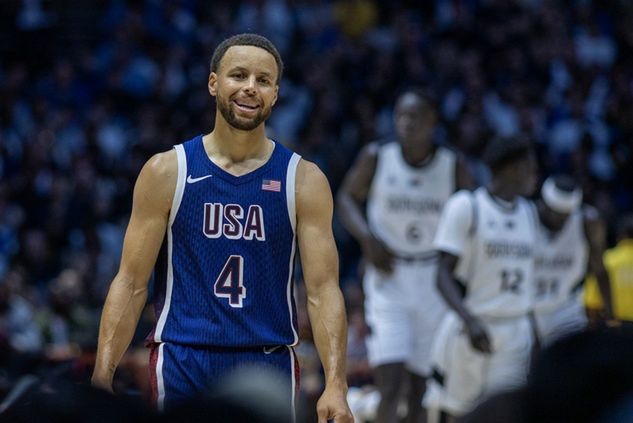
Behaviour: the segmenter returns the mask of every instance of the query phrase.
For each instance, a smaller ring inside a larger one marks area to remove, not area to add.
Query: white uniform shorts
[[[385,364],[402,362],[412,372],[425,377],[430,374],[430,350],[434,334],[447,310],[446,306],[436,288],[437,260],[406,262],[396,260],[392,274],[381,273],[371,266],[367,267],[364,279],[365,305],[366,321],[370,329],[370,334],[367,339],[368,359],[373,368]]]
[[[443,320],[434,340],[431,358],[433,369],[433,376],[429,381],[423,403],[429,410],[443,410],[454,416],[460,416],[472,410],[479,402],[492,393],[519,386],[525,382],[533,340],[531,324],[527,316],[504,318],[480,318],[490,335],[493,350],[493,354],[483,354],[472,347],[462,320],[454,312],[449,312]]]
[[[575,295],[559,307],[550,311],[541,311],[537,310],[534,312],[537,334],[542,345],[548,345],[557,339],[568,334],[582,330],[586,327],[588,322],[585,310],[580,298]]]

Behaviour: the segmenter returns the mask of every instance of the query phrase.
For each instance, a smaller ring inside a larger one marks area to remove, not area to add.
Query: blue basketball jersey
[[[149,339],[153,342],[168,342],[186,345],[226,347],[241,347],[271,345],[294,345],[298,342],[295,305],[293,295],[293,269],[296,246],[295,227],[295,173],[300,157],[276,142],[269,161],[256,170],[238,177],[228,173],[213,163],[206,154],[201,135],[175,147],[178,160],[178,178],[166,235],[155,269],[154,303],[157,321]]]

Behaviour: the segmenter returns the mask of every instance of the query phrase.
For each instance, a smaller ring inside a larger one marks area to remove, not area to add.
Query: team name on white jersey
[[[530,244],[522,242],[514,242],[506,240],[494,240],[490,241],[485,241],[484,246],[484,250],[488,258],[528,258],[532,256],[532,247]]]
[[[212,239],[216,239],[223,236],[229,239],[236,240],[240,239],[249,240],[266,241],[265,232],[264,216],[262,207],[258,205],[250,205],[246,213],[242,206],[238,204],[204,203],[204,211],[203,232],[205,236]]]
[[[571,268],[574,263],[575,257],[570,254],[563,255],[557,255],[553,257],[546,257],[540,256],[536,258],[535,264],[536,268],[541,269],[567,269]]]
[[[434,199],[415,199],[394,195],[387,198],[389,210],[396,213],[401,212],[428,213],[440,214],[443,207],[444,202]]]

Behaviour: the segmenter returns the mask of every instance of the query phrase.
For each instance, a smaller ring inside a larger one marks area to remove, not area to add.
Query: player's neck
[[[249,159],[264,158],[269,155],[271,144],[267,138],[265,132],[265,128],[263,124],[251,131],[247,131],[235,129],[220,119],[216,119],[216,126],[213,131],[203,137],[205,148],[210,156],[219,156],[228,159],[233,162],[242,162]]]
[[[496,181],[493,179],[488,187],[488,192],[493,196],[503,201],[513,204],[517,198],[516,189],[515,187],[507,186]]]
[[[412,149],[407,149],[403,146],[401,146],[402,156],[406,163],[413,167],[420,167],[424,166],[431,161],[435,154],[435,147],[432,143],[428,143],[428,145],[420,148]]]

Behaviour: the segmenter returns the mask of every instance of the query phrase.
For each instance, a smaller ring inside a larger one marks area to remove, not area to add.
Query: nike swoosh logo
[[[276,346],[272,347],[265,347],[263,348],[263,352],[268,355],[269,354],[270,354],[279,348],[281,347],[279,346]]]
[[[214,176],[211,174],[200,177],[194,178],[190,175],[188,176],[187,181],[189,183],[195,183],[208,178]]]

